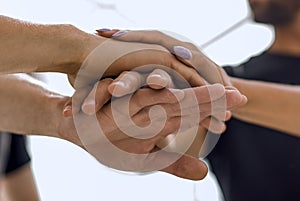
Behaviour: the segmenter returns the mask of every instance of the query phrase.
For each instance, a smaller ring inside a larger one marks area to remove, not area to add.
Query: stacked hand
[[[162,41],[166,49],[158,45],[135,43],[123,43],[110,40],[97,50],[95,55],[106,54],[104,57],[116,52],[122,46],[121,50],[105,62],[92,56],[88,59],[81,69],[74,74],[70,79],[77,90],[72,100],[67,103],[64,110],[64,115],[69,118],[74,115],[75,124],[78,136],[73,135],[76,131],[64,132],[64,138],[74,142],[83,147],[93,155],[101,162],[116,169],[131,171],[148,171],[159,170],[173,174],[183,178],[194,179],[201,179],[207,174],[207,169],[203,162],[197,159],[198,154],[188,149],[196,137],[201,140],[196,146],[201,146],[205,137],[205,128],[217,133],[222,133],[225,129],[224,121],[230,118],[230,110],[246,103],[246,98],[234,88],[229,86],[225,87],[219,84],[209,86],[209,83],[219,82],[228,86],[230,83],[223,71],[206,57],[192,44],[180,42],[159,32],[154,32],[157,36],[150,32],[130,32],[117,38],[123,40],[146,43],[156,43]],[[96,83],[93,87],[86,88],[97,81],[102,76],[113,76],[121,74],[115,80],[105,79]],[[170,67],[180,73],[183,78],[166,68]],[[141,66],[145,67],[136,71],[125,71]],[[193,86],[199,86],[192,88],[186,85],[185,79]],[[193,67],[197,69],[208,81],[204,80]],[[99,67],[102,63],[102,69],[108,69],[99,73]],[[64,121],[61,125],[62,131],[66,130]],[[114,98],[111,103],[107,103],[112,94]],[[159,40],[155,37],[164,37],[168,40]],[[114,33],[104,32],[103,35],[108,36]],[[182,47],[170,48],[179,43]],[[108,47],[112,48],[111,53],[107,54]],[[162,107],[167,114],[163,112],[158,106]],[[217,105],[217,109],[213,109],[212,105]],[[153,70],[156,66],[161,69]],[[176,54],[177,60],[172,54]]]
[[[198,77],[192,80],[188,80],[191,84],[191,81],[197,80],[199,75],[203,78],[209,83],[220,83],[226,86],[231,85],[230,79],[223,69],[216,64],[201,52],[198,47],[191,43],[181,41],[159,31],[127,31],[111,30],[101,31],[101,29],[96,31],[99,33],[97,34],[103,37],[112,38],[117,41],[132,42],[150,44],[154,44],[159,45],[165,48],[171,53],[177,57],[181,62],[190,67],[198,72],[194,76]],[[194,82],[192,82],[192,86],[197,86],[197,84],[193,85]]]

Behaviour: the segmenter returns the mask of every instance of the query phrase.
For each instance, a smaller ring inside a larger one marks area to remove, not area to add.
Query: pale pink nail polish
[[[100,32],[107,32],[112,30],[107,28],[106,28],[102,28],[95,31]]]
[[[113,38],[121,36],[129,32],[126,30],[122,30],[120,31],[119,31],[113,34],[112,36]]]
[[[188,49],[184,47],[180,46],[174,46],[173,49],[175,55],[187,60],[190,60],[192,57],[192,52]]]

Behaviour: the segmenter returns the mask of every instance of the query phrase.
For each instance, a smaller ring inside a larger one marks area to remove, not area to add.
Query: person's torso
[[[215,148],[208,157],[212,168],[222,188],[226,201],[257,201],[261,200],[268,201],[283,201],[300,200],[300,138],[294,137],[285,133],[243,122],[236,119],[232,119],[227,124],[227,131],[221,137]],[[253,58],[239,67],[225,68],[227,72],[233,76],[248,79],[290,84],[295,84],[300,85],[300,57],[289,57],[281,55],[275,55],[264,53],[261,55]],[[300,121],[300,113],[298,119],[291,119],[291,121]]]

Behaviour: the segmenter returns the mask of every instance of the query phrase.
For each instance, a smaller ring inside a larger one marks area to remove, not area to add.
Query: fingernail
[[[168,79],[167,81],[162,75],[158,74],[153,74],[148,77],[147,76],[147,81],[146,81],[148,85],[151,85],[151,88],[158,89],[166,87],[168,83]]]
[[[113,83],[112,83],[110,91],[113,96],[117,97],[121,97],[127,94],[128,94],[128,90],[129,90],[128,86],[125,82],[121,81],[117,81]]]
[[[127,84],[125,82],[121,81],[117,81],[112,83],[118,87],[127,88]]]
[[[72,106],[69,105],[65,107],[63,111],[63,116],[67,116],[70,111],[72,110]]]
[[[247,102],[248,100],[247,96],[243,95],[242,94],[242,98]]]
[[[180,101],[185,97],[185,94],[183,90],[175,89],[169,89],[170,91],[171,92],[175,95],[179,102]]]
[[[173,49],[175,55],[187,60],[190,60],[192,57],[192,52],[188,49],[184,47],[180,46],[174,46]]]
[[[148,77],[162,78],[163,78],[162,75],[158,74],[152,74]]]
[[[112,37],[118,37],[127,33],[129,32],[126,30],[122,30],[120,31],[119,31],[113,34]]]
[[[90,115],[96,114],[95,113],[95,107],[96,103],[95,100],[91,99],[89,99],[85,101],[84,102],[82,106],[82,111],[87,114]]]
[[[112,30],[107,28],[106,28],[102,28],[95,31],[100,32],[107,32]]]

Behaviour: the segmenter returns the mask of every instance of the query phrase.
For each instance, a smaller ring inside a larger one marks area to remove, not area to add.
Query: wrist
[[[230,80],[233,86],[239,90],[241,94],[245,95],[247,98],[247,103],[243,106],[237,108],[232,111],[233,116],[239,116],[245,114],[249,114],[250,110],[249,109],[251,105],[252,101],[251,102],[252,96],[251,98],[251,93],[249,93],[249,88],[247,86],[247,80],[244,80],[237,78],[230,77]]]
[[[49,62],[39,67],[38,71],[49,72],[59,72],[68,74],[72,74],[76,73],[79,69],[81,65],[90,52],[95,48],[101,43],[104,42],[102,38],[98,36],[84,32],[72,25],[62,24],[64,25],[41,25],[43,26],[42,30],[47,51],[47,57],[51,59]]]
[[[46,117],[46,124],[45,128],[47,135],[52,137],[63,138],[61,137],[60,128],[59,130],[61,122],[62,124],[63,118],[63,108],[66,102],[68,101],[69,97],[67,97],[55,94],[47,94],[44,100],[45,109],[44,113]]]
[[[49,107],[49,112],[52,113],[50,119],[52,120],[51,124],[54,125],[50,129],[51,133],[50,136],[65,140],[75,144],[83,148],[83,146],[75,128],[74,121],[72,117],[66,117],[63,115],[63,111],[65,107],[70,101],[71,97],[57,96],[51,96],[53,97],[48,97],[47,100]]]

